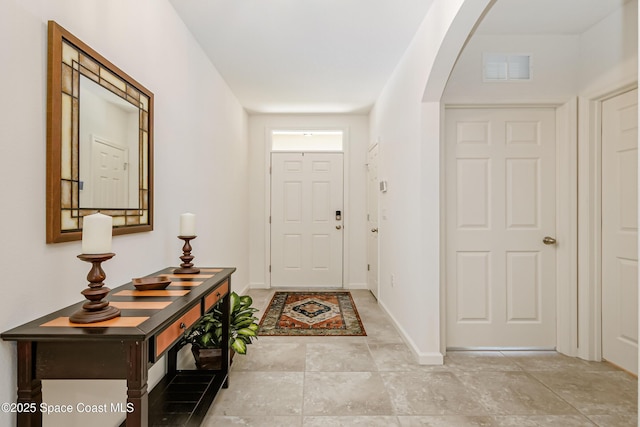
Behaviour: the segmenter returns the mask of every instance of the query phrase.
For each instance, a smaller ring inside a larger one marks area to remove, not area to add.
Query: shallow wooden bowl
[[[131,280],[133,284],[137,290],[161,290],[166,288],[171,282],[170,278],[167,276],[150,276],[152,277],[135,278]]]

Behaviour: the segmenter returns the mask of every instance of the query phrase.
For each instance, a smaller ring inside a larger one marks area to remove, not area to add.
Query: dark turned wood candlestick
[[[104,300],[110,291],[109,287],[103,286],[106,275],[101,267],[101,263],[110,259],[116,254],[112,253],[105,253],[103,254],[84,254],[78,255],[78,258],[84,261],[92,263],[92,267],[87,276],[87,280],[89,281],[88,288],[81,292],[88,301],[83,304],[83,309],[70,316],[70,321],[76,323],[93,323],[111,319],[120,316],[120,311],[117,307],[110,306],[108,301]]]
[[[200,273],[200,269],[192,266],[194,265],[191,261],[193,260],[194,256],[191,255],[192,248],[189,242],[197,237],[195,236],[178,236],[178,238],[185,241],[182,249],[184,254],[179,258],[183,261],[180,265],[180,268],[175,269],[173,272],[175,274],[196,274]]]

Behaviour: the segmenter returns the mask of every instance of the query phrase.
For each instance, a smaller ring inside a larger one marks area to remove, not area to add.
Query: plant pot
[[[194,356],[196,367],[203,370],[220,370],[221,368],[222,357],[221,356],[221,349],[217,348],[207,349],[203,349],[193,346],[191,348],[192,353]],[[232,360],[235,353],[231,348],[230,350],[230,365],[232,362]]]

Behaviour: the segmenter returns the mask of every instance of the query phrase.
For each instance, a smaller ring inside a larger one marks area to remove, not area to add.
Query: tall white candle
[[[183,213],[180,217],[180,231],[179,236],[196,236],[195,227],[195,215],[191,213]]]
[[[97,212],[96,214],[85,216],[83,221],[82,240],[82,254],[96,254],[111,253],[112,238],[112,217]]]

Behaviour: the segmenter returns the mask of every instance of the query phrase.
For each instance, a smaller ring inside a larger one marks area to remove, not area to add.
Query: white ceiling
[[[369,111],[411,40],[433,0],[169,0],[242,104],[250,112],[273,113],[352,113]],[[579,34],[629,0],[497,0],[476,31],[483,34]]]

